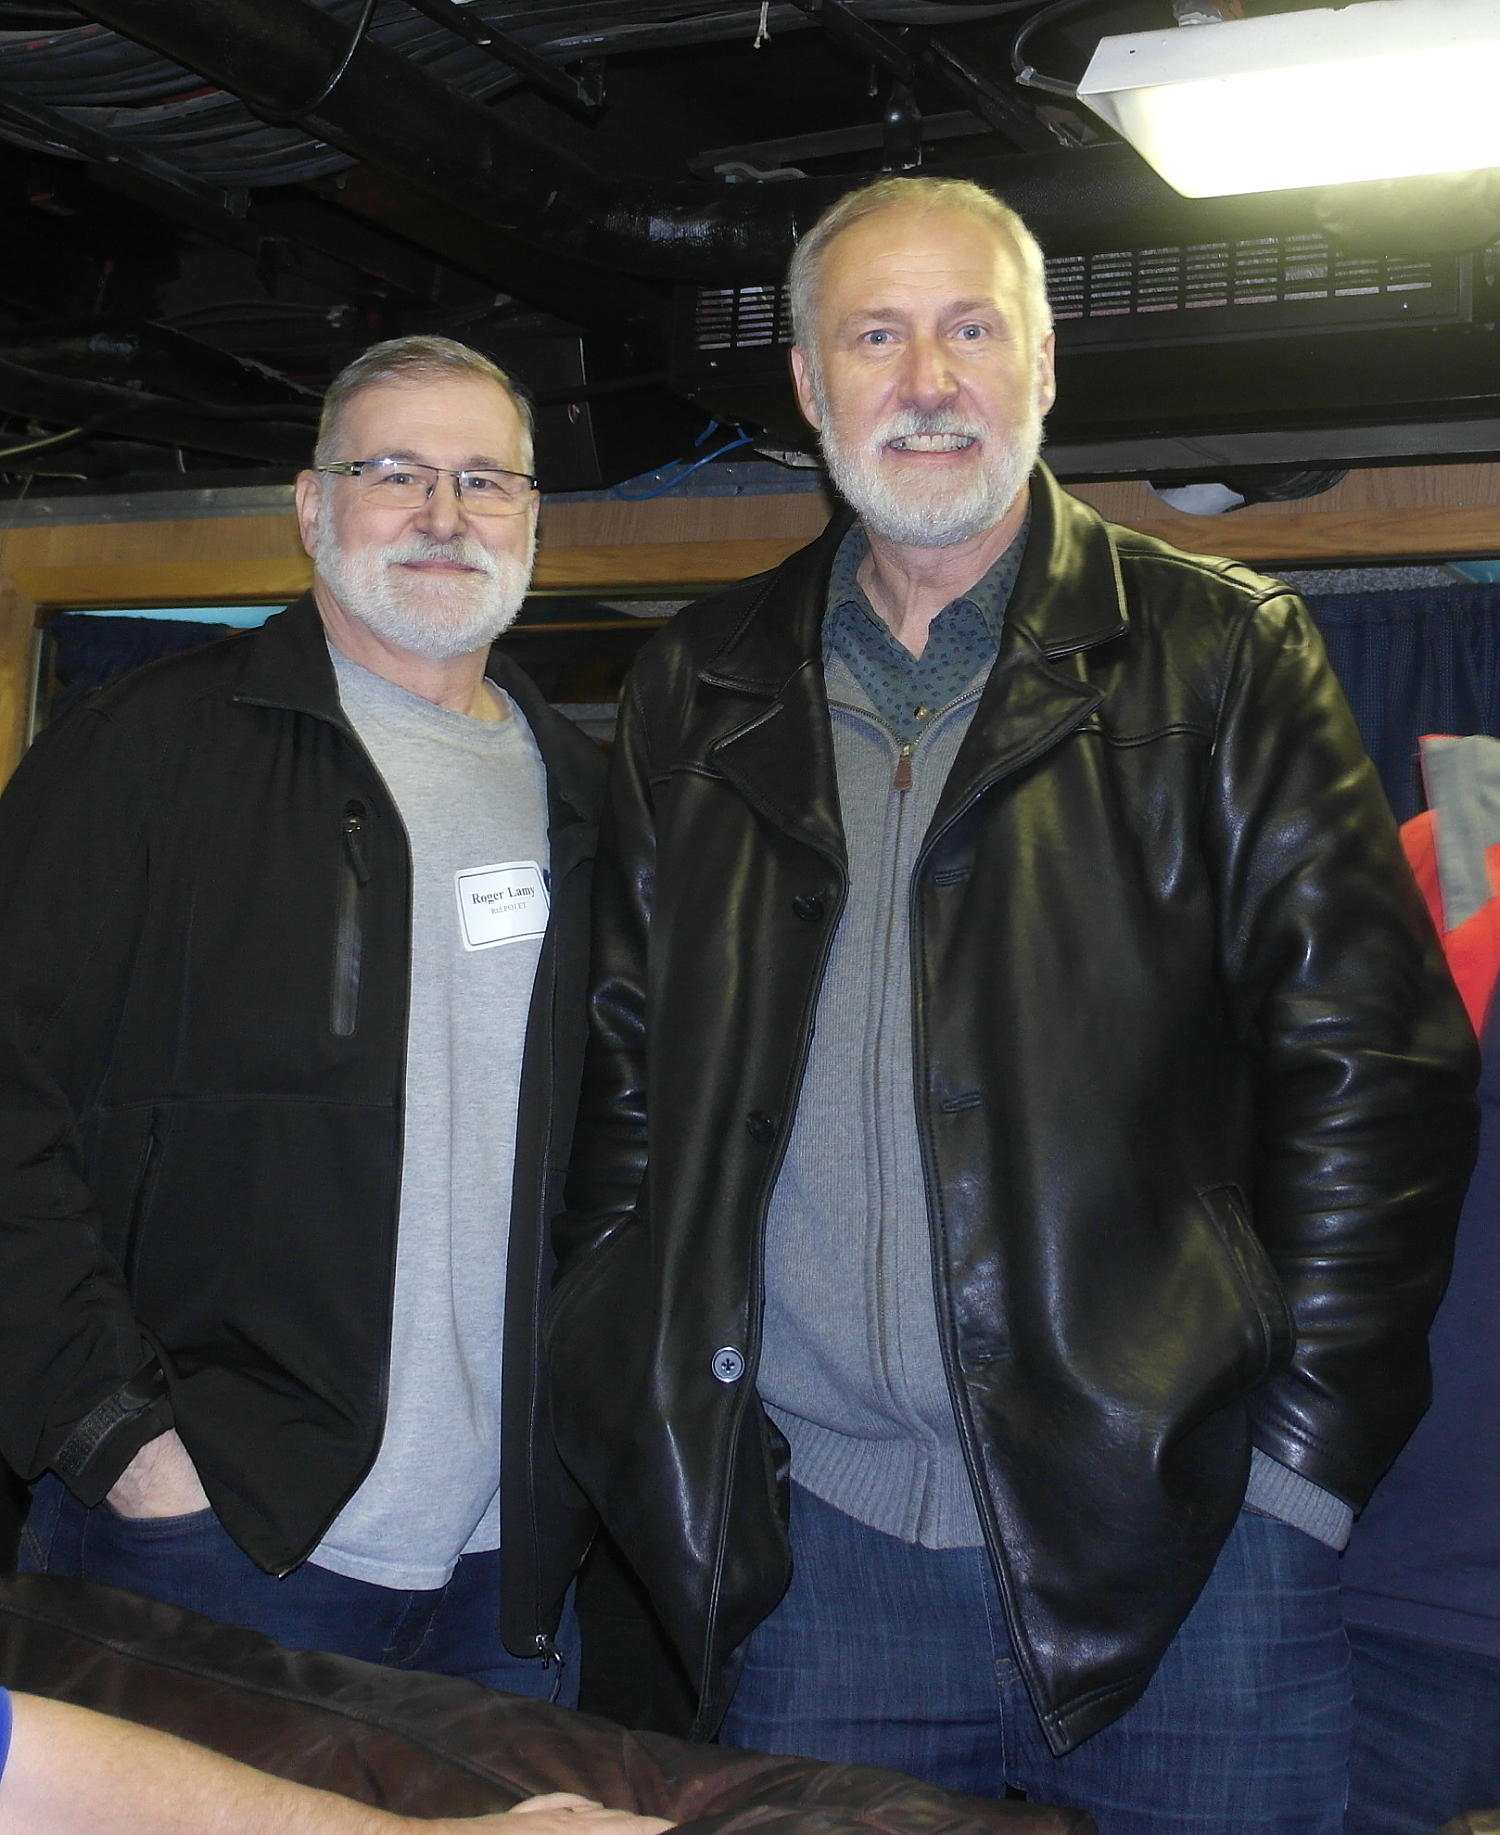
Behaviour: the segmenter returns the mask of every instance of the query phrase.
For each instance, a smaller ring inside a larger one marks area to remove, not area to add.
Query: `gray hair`
[[[508,374],[483,354],[455,340],[443,336],[413,335],[378,342],[356,357],[335,376],[325,393],[313,460],[317,466],[337,459],[341,417],[349,402],[363,390],[376,386],[413,384],[453,377],[473,376],[497,384],[512,402],[522,422],[527,470],[534,464],[534,415],[529,401]]]
[[[786,274],[794,341],[808,358],[815,378],[819,370],[815,337],[817,294],[822,264],[831,243],[842,231],[880,211],[897,207],[968,212],[1008,240],[1020,265],[1028,324],[1039,346],[1053,326],[1046,288],[1045,263],[1041,248],[1019,215],[984,187],[963,179],[903,176],[882,178],[844,194],[824,211],[796,247]]]

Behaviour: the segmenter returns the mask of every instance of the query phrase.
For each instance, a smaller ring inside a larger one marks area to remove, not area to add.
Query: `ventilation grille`
[[[706,352],[789,345],[792,340],[790,310],[785,288],[778,285],[698,290],[692,338],[696,349]]]
[[[1051,258],[1047,264],[1049,290],[1061,343],[1157,343],[1209,336],[1271,335],[1293,329],[1344,329],[1360,325],[1449,323],[1468,315],[1472,264],[1469,259],[1339,255],[1320,234],[1303,234]]]
[[[1060,345],[1135,347],[1407,324],[1442,325],[1468,321],[1472,314],[1474,257],[1421,258],[1340,255],[1319,234],[1304,234],[1053,257],[1045,265]],[[784,288],[773,284],[692,291],[686,343],[708,368],[719,369],[732,353],[769,353],[791,343],[790,311]]]

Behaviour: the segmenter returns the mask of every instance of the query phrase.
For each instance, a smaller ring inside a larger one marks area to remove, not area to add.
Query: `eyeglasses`
[[[505,515],[522,511],[535,492],[539,481],[530,474],[495,468],[467,468],[456,471],[423,463],[387,457],[314,466],[315,471],[356,479],[362,496],[372,503],[395,510],[416,510],[429,501],[442,477],[453,478],[456,495],[467,513],[478,515]]]

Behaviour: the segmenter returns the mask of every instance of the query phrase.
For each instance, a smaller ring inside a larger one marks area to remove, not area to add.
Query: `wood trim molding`
[[[1315,500],[1245,507],[1222,517],[1193,517],[1172,511],[1143,484],[1078,485],[1074,493],[1117,521],[1186,548],[1272,567],[1447,559],[1500,554],[1500,464],[1365,469]],[[5,569],[19,591],[41,606],[283,601],[306,589],[311,574],[290,515],[276,514],[174,521],[15,527],[5,540]],[[782,495],[558,503],[544,508],[536,577],[538,591],[553,593],[687,596],[775,564],[822,529],[829,508],[819,492]]]

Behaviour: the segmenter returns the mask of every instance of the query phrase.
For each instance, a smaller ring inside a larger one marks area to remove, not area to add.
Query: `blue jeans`
[[[1500,1657],[1352,1624],[1349,1628],[1354,1692],[1355,1722],[1347,1835],[1426,1835],[1466,1811],[1500,1807]]]
[[[730,1745],[891,1767],[958,1791],[995,1796],[1018,1791],[1033,1801],[1089,1811],[1103,1835],[1339,1835],[1344,1805],[1350,1725],[1348,1654],[1341,1620],[1336,1555],[1297,1530],[1248,1512],[1240,1518],[1201,1596],[1139,1703],[1061,1760],[1051,1755],[1014,1662],[993,1574],[984,1550],[924,1550],[869,1529],[794,1486],[791,1527],[795,1574],[783,1602],[748,1640],[745,1669],[721,1738]]]
[[[498,1552],[463,1555],[445,1588],[401,1591],[349,1578],[308,1563],[279,1579],[261,1570],[233,1541],[210,1510],[166,1518],[125,1519],[107,1503],[85,1508],[53,1475],[38,1483],[21,1538],[18,1568],[98,1582],[193,1611],[220,1622],[260,1632],[287,1648],[324,1650],[393,1667],[466,1677],[502,1691],[577,1705],[579,1640],[570,1597],[556,1640],[562,1663],[507,1652],[499,1636],[500,1565]]]

